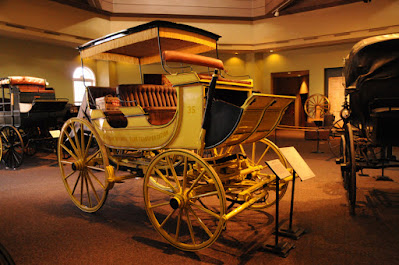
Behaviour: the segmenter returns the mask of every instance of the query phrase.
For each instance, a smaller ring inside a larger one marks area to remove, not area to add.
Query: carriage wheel
[[[256,143],[242,145],[240,143],[239,147],[243,155],[247,157],[249,162],[251,166],[265,165],[265,162],[270,160],[279,159],[283,165],[287,168],[288,164],[285,158],[274,143],[268,139],[265,138],[260,141]],[[259,190],[259,193],[267,190],[268,192],[264,199],[259,201],[251,206],[250,209],[260,209],[264,208],[269,207],[275,204],[276,200],[276,184],[274,181],[263,190]],[[266,178],[270,178],[270,175],[274,175],[270,169],[266,167],[256,175],[250,175],[249,178],[254,181],[260,181]],[[287,191],[288,183],[281,180],[279,188],[279,199],[281,199]]]
[[[219,178],[214,170],[198,155],[185,150],[169,150],[160,153],[152,160],[147,170],[144,180],[144,196],[146,211],[151,222],[154,227],[169,243],[178,248],[187,251],[196,251],[210,246],[219,236],[224,226],[224,216],[226,212],[225,205],[226,200],[224,190]],[[183,161],[177,164],[176,161]]]
[[[29,139],[24,149],[24,154],[29,155],[27,156],[32,156],[36,154],[37,152],[37,147],[35,142],[33,141],[29,141]]]
[[[1,129],[1,135],[3,143],[3,159],[7,167],[12,168],[17,168],[22,164],[24,151],[24,146],[22,137],[17,128],[10,126],[6,126]]]
[[[347,188],[349,204],[350,214],[355,216],[356,196],[356,157],[354,140],[353,129],[350,123],[348,123],[346,129],[346,153],[347,155],[346,180],[344,179]]]
[[[340,150],[341,164],[342,162],[345,166],[348,160],[348,155],[346,151],[346,139],[344,135],[341,135],[340,146]],[[342,167],[341,168],[341,173],[344,183],[344,188],[347,189],[347,172],[346,168]]]
[[[323,95],[319,94],[312,94],[306,101],[304,105],[304,109],[307,115],[311,118],[323,118],[325,114],[329,112],[330,108],[330,103],[327,97]],[[320,112],[320,117],[315,117],[318,115],[316,115],[319,110]]]
[[[341,119],[336,121],[335,121],[332,126],[329,130],[328,143],[329,148],[331,152],[335,157],[339,157],[341,153],[340,151],[341,143],[341,137],[344,131],[343,126],[342,128],[343,120]]]
[[[88,121],[77,118],[71,118],[63,125],[58,142],[58,160],[62,178],[67,191],[75,205],[83,211],[88,212],[94,212],[100,209],[106,200],[110,186],[107,180],[108,175],[109,163],[106,149],[94,127]]]

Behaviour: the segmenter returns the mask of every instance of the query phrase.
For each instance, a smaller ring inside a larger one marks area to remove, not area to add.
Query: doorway
[[[290,104],[283,117],[281,121],[281,125],[300,126],[305,126],[306,124],[307,116],[304,110],[304,105],[309,95],[309,73],[308,69],[303,71],[296,71],[273,73],[271,74],[272,80],[272,93],[279,95],[285,95],[296,96],[295,102]]]

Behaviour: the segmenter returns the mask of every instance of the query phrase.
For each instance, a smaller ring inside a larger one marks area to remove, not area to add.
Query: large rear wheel
[[[86,212],[94,212],[100,209],[106,200],[109,188],[111,187],[107,179],[112,172],[107,172],[112,169],[110,168],[106,149],[94,127],[86,120],[75,118],[70,118],[62,127],[58,143],[58,160],[63,182],[70,197],[77,207]]]
[[[357,187],[356,182],[356,158],[354,138],[353,129],[352,125],[349,123],[347,123],[346,132],[346,152],[347,156],[346,169],[346,180],[344,180],[348,192],[349,210],[351,215],[355,215],[356,199],[356,191]]]
[[[261,141],[249,144],[240,144],[239,147],[242,154],[247,157],[250,166],[255,167],[260,165],[265,166],[265,162],[276,159],[280,160],[284,167],[288,168],[288,162],[278,148],[273,142],[266,138],[261,140]],[[276,181],[272,181],[272,182],[262,189],[258,191],[260,193],[267,190],[266,196],[251,206],[250,205],[250,209],[261,209],[269,207],[276,203]],[[264,169],[258,172],[251,173],[247,178],[255,183],[269,178],[274,175],[272,171],[266,166]],[[286,192],[288,187],[288,183],[283,180],[280,180],[279,193],[279,200],[284,196]]]
[[[210,246],[219,236],[224,226],[225,221],[224,216],[226,212],[225,205],[225,193],[222,185],[215,171],[199,156],[189,151],[183,150],[169,150],[160,153],[152,160],[147,170],[144,180],[144,196],[146,212],[151,222],[158,233],[174,246],[185,251],[196,251]]]

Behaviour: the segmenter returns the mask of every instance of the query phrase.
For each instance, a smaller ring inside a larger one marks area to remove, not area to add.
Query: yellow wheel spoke
[[[166,184],[176,192],[177,192],[176,188],[171,184],[169,180],[165,177],[159,169],[155,168],[155,171],[160,178],[165,181]]]
[[[185,191],[187,184],[187,174],[188,162],[188,158],[186,157],[184,157],[184,162],[183,177],[182,191]]]
[[[197,215],[190,206],[188,208],[189,210],[194,216],[198,222],[208,235],[210,238],[214,235],[212,233],[208,228]]]
[[[196,199],[206,197],[218,195],[218,191],[211,191],[213,192],[208,192],[206,193],[193,196],[190,198]]]
[[[104,190],[107,189],[105,187],[97,177],[98,176],[95,176],[90,170],[86,171],[95,179]]]
[[[189,230],[191,238],[193,244],[196,245],[194,234],[194,233],[190,217],[189,218],[189,213],[187,209],[185,209],[187,221],[187,223]]]
[[[63,178],[66,180],[67,179],[75,173],[76,173],[76,170],[73,171]]]
[[[70,161],[61,160],[60,163],[65,164],[73,165],[72,164],[74,163]]]
[[[81,171],[81,186],[80,201],[81,206],[83,203],[83,190],[84,182],[83,184],[84,180],[84,177],[82,173]]]
[[[80,146],[82,151],[82,154],[83,158],[85,153],[83,152],[85,151],[84,148],[85,145],[83,144],[85,143],[84,138],[84,134],[83,125],[81,122],[80,127],[81,137],[80,141],[81,140]]]
[[[75,183],[73,190],[72,189],[72,193],[73,195],[76,189],[80,179],[81,179],[81,172],[79,172],[79,175]]]
[[[74,151],[76,155],[73,156],[75,157],[80,155],[80,154],[72,139],[69,134],[70,133],[65,132],[65,134],[67,137],[71,146]],[[67,147],[65,150],[69,151],[68,150]],[[61,146],[63,145],[62,143]]]
[[[176,229],[175,240],[177,240],[179,235],[180,230],[181,222],[183,212],[180,208],[179,212],[179,216],[178,217]]]
[[[155,204],[150,206],[149,208],[151,209],[164,206],[171,204],[168,202],[162,202],[164,203]]]
[[[86,189],[88,200],[90,209],[92,206],[91,198],[90,194],[88,182],[88,174],[86,173],[83,175],[86,177],[84,177]]]
[[[64,150],[68,152],[68,154],[72,156],[75,160],[78,160],[78,157],[73,153],[72,152],[72,151],[63,144],[60,144],[60,145]]]
[[[93,134],[91,133],[89,137],[89,138],[86,148],[85,147],[84,157],[86,157],[88,153],[89,148],[91,144],[93,138]]]
[[[147,185],[147,187],[151,188],[160,192],[166,194],[170,196],[174,196],[174,194],[170,192],[157,187],[151,185]]]
[[[203,176],[205,172],[205,170],[203,170],[200,174],[195,180],[192,184],[188,191],[186,192],[188,193],[192,192],[191,191]]]
[[[74,124],[73,126],[71,124],[70,127],[72,128],[74,135],[76,147],[82,157],[83,153],[83,151],[81,147],[79,142],[79,138],[76,132],[76,129]]]
[[[258,161],[257,161],[255,165],[259,165],[266,154],[270,148],[270,146],[268,146],[262,154]]]
[[[165,158],[167,158],[167,162],[171,170],[173,178],[175,179],[175,183],[177,184],[177,188],[180,189],[181,189],[180,183],[178,179],[177,174],[173,165],[172,161],[171,161],[169,156],[167,157]]]
[[[161,229],[171,217],[175,212],[177,210],[175,209],[170,213],[169,214],[160,225]]]
[[[88,169],[99,171],[105,172],[105,169],[103,168],[101,168],[93,166],[87,166]]]
[[[216,213],[208,209],[204,208],[205,207],[192,203],[194,204],[190,204],[193,206],[204,212],[209,214],[218,219],[221,219],[221,217]]]
[[[100,202],[100,199],[95,188],[91,179],[90,176],[87,175],[87,180],[88,180],[91,187],[98,203]],[[100,186],[104,188],[102,189],[105,189],[102,185]],[[96,177],[95,179],[98,181],[98,180]]]
[[[101,149],[98,149],[94,154],[90,155],[90,157],[85,161],[88,162],[90,161],[97,156],[101,151]]]

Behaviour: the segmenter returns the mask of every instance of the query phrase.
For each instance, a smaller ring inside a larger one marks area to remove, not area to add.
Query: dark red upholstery
[[[117,89],[117,93],[121,101],[121,106],[141,106],[149,115],[149,122],[154,125],[159,125],[168,123],[173,117],[176,111],[177,101],[177,94],[175,88],[169,86],[157,85],[143,84],[145,85],[137,84],[135,85],[119,85]]]

